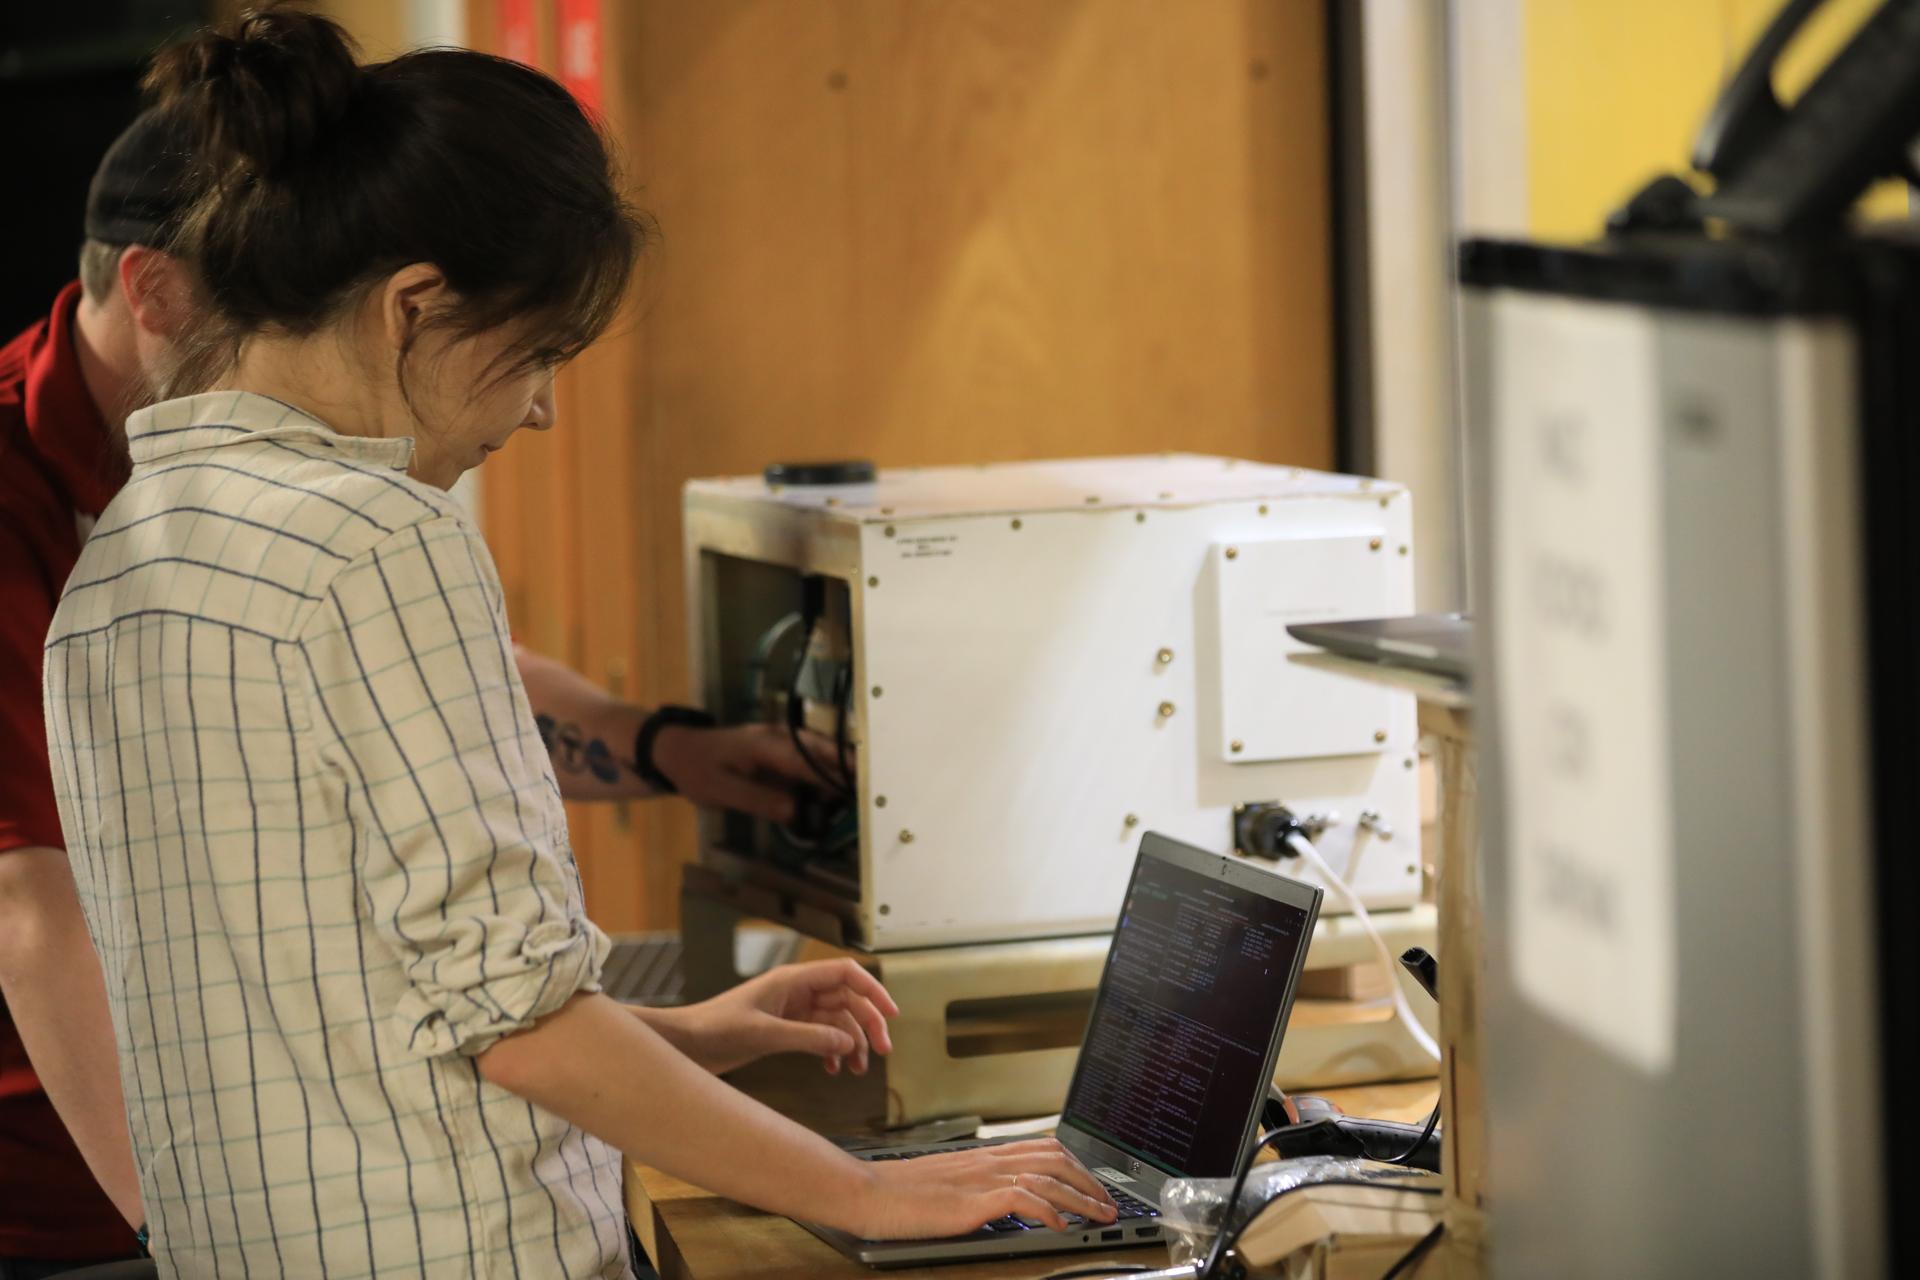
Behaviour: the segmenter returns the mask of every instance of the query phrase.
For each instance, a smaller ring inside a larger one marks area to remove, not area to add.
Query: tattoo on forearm
[[[552,716],[536,715],[536,724],[543,743],[556,768],[571,773],[587,773],[600,782],[611,784],[619,781],[622,773],[638,773],[634,763],[617,757],[602,738],[586,738],[578,724],[570,722],[557,722]]]

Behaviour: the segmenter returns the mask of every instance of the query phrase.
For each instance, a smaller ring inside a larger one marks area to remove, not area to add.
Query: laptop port
[[[1113,1229],[1109,1230],[1103,1230],[1100,1234],[1102,1242],[1118,1241],[1123,1238],[1124,1232],[1118,1229]]]
[[[1158,1237],[1160,1230],[1158,1226],[1148,1226],[1144,1227],[1136,1227],[1133,1235],[1137,1238],[1145,1238]]]

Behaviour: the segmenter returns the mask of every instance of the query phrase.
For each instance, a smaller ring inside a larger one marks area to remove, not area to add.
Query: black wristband
[[[716,718],[705,711],[684,706],[662,705],[646,717],[636,735],[634,765],[637,774],[655,793],[676,794],[677,787],[655,764],[653,755],[656,739],[662,730],[671,727],[712,728],[718,724]]]

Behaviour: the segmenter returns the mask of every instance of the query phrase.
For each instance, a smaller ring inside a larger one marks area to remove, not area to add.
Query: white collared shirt
[[[129,419],[132,478],[99,520],[66,587],[46,645],[45,700],[57,799],[79,890],[104,965],[153,1250],[165,1275],[610,1276],[627,1273],[619,1158],[605,1145],[481,1078],[472,1055],[597,985],[608,940],[586,917],[558,790],[512,660],[499,582],[482,540],[454,501],[406,475],[413,441],[343,437],[296,409],[253,394],[215,393],[160,404]]]

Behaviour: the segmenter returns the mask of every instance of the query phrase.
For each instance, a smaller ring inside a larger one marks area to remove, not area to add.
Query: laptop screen
[[[1310,924],[1308,911],[1155,857],[1142,855],[1127,893],[1062,1120],[1173,1175],[1232,1176],[1254,1100],[1265,1095],[1266,1082],[1260,1078]]]

